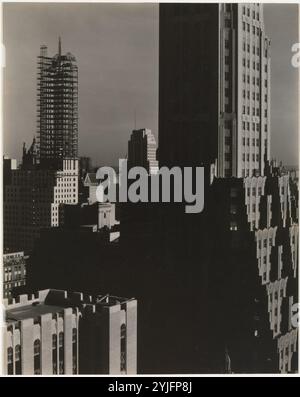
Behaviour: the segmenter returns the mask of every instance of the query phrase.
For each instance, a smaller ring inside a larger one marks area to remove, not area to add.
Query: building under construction
[[[62,56],[61,41],[59,37],[58,52],[54,57],[49,57],[47,53],[47,48],[45,45],[41,46],[38,58],[38,111],[37,152],[38,161],[43,168],[60,168],[63,158],[70,157],[77,157],[78,153],[78,70],[75,57],[69,52]]]

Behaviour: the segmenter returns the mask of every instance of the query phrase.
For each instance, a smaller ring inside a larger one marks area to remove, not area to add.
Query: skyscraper
[[[175,164],[190,165],[216,163],[217,177],[245,177],[264,173],[264,162],[270,158],[270,123],[269,119],[270,95],[270,57],[269,40],[265,35],[262,4],[253,3],[249,4],[185,4],[160,7],[160,40],[159,131],[160,164]]]
[[[70,53],[62,54],[61,41],[59,37],[58,52],[54,57],[49,57],[47,53],[47,48],[45,45],[41,46],[38,58],[38,110],[37,153],[40,164],[44,167],[52,167],[56,168],[62,165],[62,158],[71,157],[77,157],[78,153],[78,70],[75,57]]]
[[[156,158],[156,153],[157,147],[155,138],[150,129],[141,129],[137,130],[133,130],[130,139],[128,143],[128,166],[129,168],[137,166],[146,168],[150,175],[158,172],[158,162]]]
[[[270,159],[270,41],[265,35],[262,3],[243,4],[160,4],[159,135],[159,166],[203,166],[208,170],[214,170],[210,178],[206,178],[204,211],[199,220],[195,219],[195,234],[188,233],[192,228],[193,218],[185,218],[180,227],[184,230],[184,236],[173,243],[172,247],[183,246],[184,257],[191,273],[196,275],[197,269],[192,267],[194,262],[208,278],[209,288],[207,294],[203,283],[198,293],[206,294],[203,300],[217,302],[221,307],[208,306],[222,325],[213,342],[221,342],[215,351],[224,352],[234,372],[297,372],[297,330],[293,321],[293,306],[298,300],[298,202],[298,192],[288,174]],[[199,360],[207,345],[210,357],[215,348],[211,340],[213,327],[210,323],[203,336],[206,346],[202,347]],[[203,324],[209,316],[204,311],[201,320],[195,316],[195,322]],[[216,367],[217,360],[213,358],[211,366]],[[178,210],[173,216],[179,219]]]

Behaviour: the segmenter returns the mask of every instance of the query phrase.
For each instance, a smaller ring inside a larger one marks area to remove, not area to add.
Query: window
[[[120,368],[121,372],[126,372],[126,325],[124,324],[121,325],[120,334],[121,338],[120,361]]]
[[[38,339],[37,338],[34,342],[34,374],[41,374],[41,354],[40,356],[41,351],[40,340]]]
[[[266,272],[263,272],[263,280],[264,282],[267,281],[267,276]]]
[[[75,328],[73,328],[72,333],[72,352],[73,374],[77,374],[77,329]]]
[[[13,348],[11,347],[10,346],[7,350],[7,365],[8,375],[13,375]]]
[[[64,334],[65,333],[61,332],[59,334],[59,374],[64,374]]]
[[[58,335],[54,334],[52,336],[52,358],[53,374],[57,374],[57,336]]]
[[[238,229],[237,222],[235,221],[231,221],[230,224],[230,231],[237,231]]]
[[[264,239],[264,246],[266,249],[267,245],[267,239]]]
[[[20,375],[22,373],[21,366],[21,348],[20,344],[19,344],[15,346],[15,363],[16,371],[16,375]]]

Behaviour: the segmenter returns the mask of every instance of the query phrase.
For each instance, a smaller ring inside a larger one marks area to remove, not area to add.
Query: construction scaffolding
[[[38,57],[37,107],[38,111],[37,118],[37,155],[39,163],[42,167],[59,168],[63,158],[68,157],[78,157],[78,70],[75,57],[69,53],[62,55],[61,50],[61,42],[59,38],[58,54],[53,57],[47,57],[47,46],[41,46],[40,53]]]

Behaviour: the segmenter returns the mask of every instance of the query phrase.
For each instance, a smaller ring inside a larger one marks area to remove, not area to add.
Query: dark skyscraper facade
[[[37,143],[38,151],[37,153],[40,164],[45,167],[60,167],[63,158],[72,157],[77,157],[78,153],[78,70],[75,57],[70,53],[62,54],[61,41],[59,38],[58,52],[55,56],[49,57],[47,53],[47,47],[43,45],[40,50],[40,54],[38,58],[38,120]]]
[[[199,165],[203,163],[213,163],[217,156],[218,134],[218,31],[217,27],[218,19],[218,5],[196,4],[173,4],[164,6],[160,5],[159,24],[159,160],[160,166],[168,166],[179,165],[186,166]]]
[[[221,371],[217,367],[223,350],[226,361],[230,357],[231,368],[224,371],[243,372],[294,372],[297,368],[297,329],[294,325],[293,314],[298,297],[298,270],[295,264],[298,260],[298,192],[289,175],[270,158],[270,42],[265,33],[262,3],[240,4],[160,4],[159,105],[159,166],[204,166],[206,170],[205,197],[204,211],[198,219],[184,218],[179,228],[186,231],[181,237],[176,236],[171,248],[180,246],[184,263],[188,263],[191,274],[195,276],[200,268],[199,288],[208,307],[208,311],[197,309],[199,316],[194,322],[202,323],[201,336],[207,346],[200,346],[195,338],[191,351],[201,351],[195,367],[201,368],[200,362],[207,348],[209,358],[203,366],[204,370],[211,366],[213,372]],[[211,311],[219,323],[212,326]],[[171,215],[179,221],[178,210]],[[207,281],[200,286],[202,277],[207,277]],[[211,361],[213,350],[218,353]],[[170,226],[170,219],[164,222]],[[213,338],[213,329],[217,330]]]

